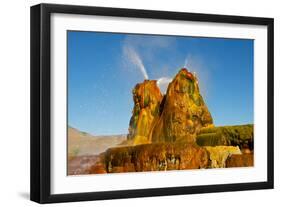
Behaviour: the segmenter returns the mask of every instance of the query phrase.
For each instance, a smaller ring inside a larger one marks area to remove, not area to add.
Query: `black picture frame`
[[[274,186],[274,150],[273,144],[274,128],[274,103],[273,99],[274,95],[274,58],[274,20],[269,18],[221,15],[159,11],[96,7],[67,5],[45,4],[40,4],[31,7],[31,34],[30,39],[31,55],[30,59],[31,65],[31,144],[30,159],[31,163],[30,176],[30,200],[40,203],[46,203],[113,199],[153,196],[159,196],[187,194],[249,190],[262,189],[272,189]],[[268,115],[267,124],[268,129],[267,134],[267,181],[263,182],[255,182],[232,184],[206,185],[200,186],[172,187],[164,188],[142,189],[114,191],[77,193],[69,194],[51,194],[50,177],[51,164],[50,155],[51,145],[50,141],[51,117],[50,111],[51,103],[51,98],[50,81],[51,77],[50,62],[50,34],[51,30],[50,15],[53,13],[59,13],[124,17],[144,18],[189,21],[199,22],[243,24],[254,25],[262,25],[267,26],[267,41],[268,45],[267,50],[267,71],[268,79],[267,90],[268,94],[267,101],[267,111]]]

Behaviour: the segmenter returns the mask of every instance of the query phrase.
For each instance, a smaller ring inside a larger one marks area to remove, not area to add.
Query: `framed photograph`
[[[31,6],[31,200],[41,203],[127,198],[262,189],[273,189],[273,42],[273,19],[269,18],[187,13],[145,10],[46,4]]]

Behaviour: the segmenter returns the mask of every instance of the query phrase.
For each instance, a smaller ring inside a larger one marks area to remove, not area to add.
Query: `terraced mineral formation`
[[[201,147],[184,142],[177,142],[173,143],[157,143],[123,147],[119,147],[108,149],[103,155],[104,165],[102,169],[100,165],[92,168],[90,173],[96,173],[101,171],[105,171],[109,173],[133,172],[154,171],[179,170],[193,169],[208,168],[209,164],[209,158],[207,150]]]
[[[184,170],[189,169],[212,168],[253,166],[253,152],[254,142],[253,125],[232,126],[214,127],[212,117],[200,93],[198,81],[196,75],[190,72],[186,68],[182,68],[169,84],[165,95],[163,97],[160,91],[155,80],[146,80],[142,83],[137,84],[133,90],[134,107],[132,113],[129,125],[127,140],[118,147],[110,148],[100,155],[99,159],[95,165],[90,168],[89,173],[109,173],[132,172],[172,170]]]

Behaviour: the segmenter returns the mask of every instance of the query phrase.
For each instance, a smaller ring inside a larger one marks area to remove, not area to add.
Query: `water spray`
[[[125,46],[124,49],[125,54],[126,54],[129,59],[140,71],[144,77],[144,79],[149,79],[146,69],[144,66],[144,65],[139,55],[134,49],[134,48],[127,46]]]

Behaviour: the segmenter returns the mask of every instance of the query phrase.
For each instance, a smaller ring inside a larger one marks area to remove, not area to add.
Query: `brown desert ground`
[[[88,174],[88,168],[96,163],[98,159],[98,155],[105,151],[109,148],[118,146],[122,142],[126,141],[126,135],[99,136],[95,136],[84,132],[79,131],[79,130],[72,127],[68,127],[68,175],[83,174]]]

